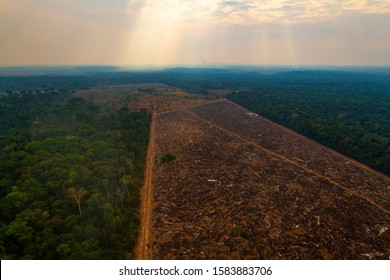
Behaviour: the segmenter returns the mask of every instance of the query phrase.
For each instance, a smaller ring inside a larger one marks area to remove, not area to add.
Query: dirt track
[[[140,227],[138,239],[137,244],[135,250],[135,255],[136,259],[141,260],[146,260],[151,258],[150,254],[149,245],[151,223],[151,219],[153,202],[152,203],[153,197],[153,179],[153,169],[155,154],[155,124],[156,114],[153,114],[151,123],[149,141],[146,165],[144,179],[144,184],[141,190],[140,217]]]

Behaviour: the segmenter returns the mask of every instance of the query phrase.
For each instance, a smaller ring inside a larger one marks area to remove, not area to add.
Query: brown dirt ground
[[[155,121],[155,150],[153,177],[153,209],[150,242],[150,257],[156,259],[390,259],[390,178],[385,176],[254,114],[229,101],[220,101],[181,110],[158,114]],[[175,154],[176,160],[163,164],[159,160],[164,153]]]
[[[149,84],[140,84],[122,85],[99,87],[86,90],[77,91],[74,95],[83,98],[88,101],[106,105],[113,109],[117,109],[126,106],[132,111],[138,111],[142,109],[147,109],[154,112],[161,112],[180,109],[204,103],[216,99],[215,97],[188,93],[180,89],[161,84],[153,83]]]
[[[146,161],[146,165],[144,179],[145,177],[144,184],[141,190],[140,207],[139,213],[140,217],[140,228],[137,242],[135,250],[135,255],[136,259],[141,260],[145,260],[150,259],[149,252],[151,221],[153,202],[152,191],[153,193],[152,176],[155,154],[155,138],[154,134],[155,128],[155,114],[153,114],[150,130],[150,135],[149,139],[148,152]]]

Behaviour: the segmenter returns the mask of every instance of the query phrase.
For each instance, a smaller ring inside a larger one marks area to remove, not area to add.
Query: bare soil
[[[185,109],[157,114],[155,122],[155,149],[153,179],[153,210],[152,214],[149,257],[156,259],[390,259],[390,179],[387,177],[250,112],[235,104],[225,100]],[[175,154],[176,160],[169,163],[160,163],[161,156],[167,153]]]
[[[180,109],[204,103],[216,99],[215,97],[203,95],[186,93],[184,90],[157,83],[151,83],[149,84],[135,84],[98,87],[90,89],[77,91],[74,95],[99,104],[103,104],[113,109],[119,109],[122,107],[127,107],[132,111],[138,111],[144,109],[155,112],[161,112]]]

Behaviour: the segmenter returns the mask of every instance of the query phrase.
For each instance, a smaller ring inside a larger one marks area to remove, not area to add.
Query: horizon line
[[[52,68],[63,67],[61,68],[76,67],[82,68],[85,67],[101,67],[124,68],[140,68],[144,69],[151,68],[157,69],[156,68],[162,69],[171,68],[212,68],[241,67],[256,67],[269,68],[273,67],[290,68],[300,68],[304,67],[311,68],[347,68],[390,68],[390,65],[363,65],[365,64],[358,65],[344,64],[346,65],[324,64],[236,64],[214,63],[208,64],[179,64],[145,65],[135,65],[127,64],[129,65],[113,64],[35,64],[1,65],[0,63],[0,68],[49,68],[54,67]]]

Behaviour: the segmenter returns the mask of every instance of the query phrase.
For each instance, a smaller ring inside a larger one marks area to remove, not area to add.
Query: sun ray
[[[341,60],[339,64],[364,63],[370,57],[380,64],[389,63],[388,47],[390,44],[389,27],[390,1],[342,1],[268,0],[264,1],[250,0],[123,0],[112,1],[96,0],[44,0],[37,2],[26,0],[3,1],[0,7],[0,30],[3,40],[0,55],[0,64],[118,64],[145,65],[231,63],[277,64],[328,63]]]

